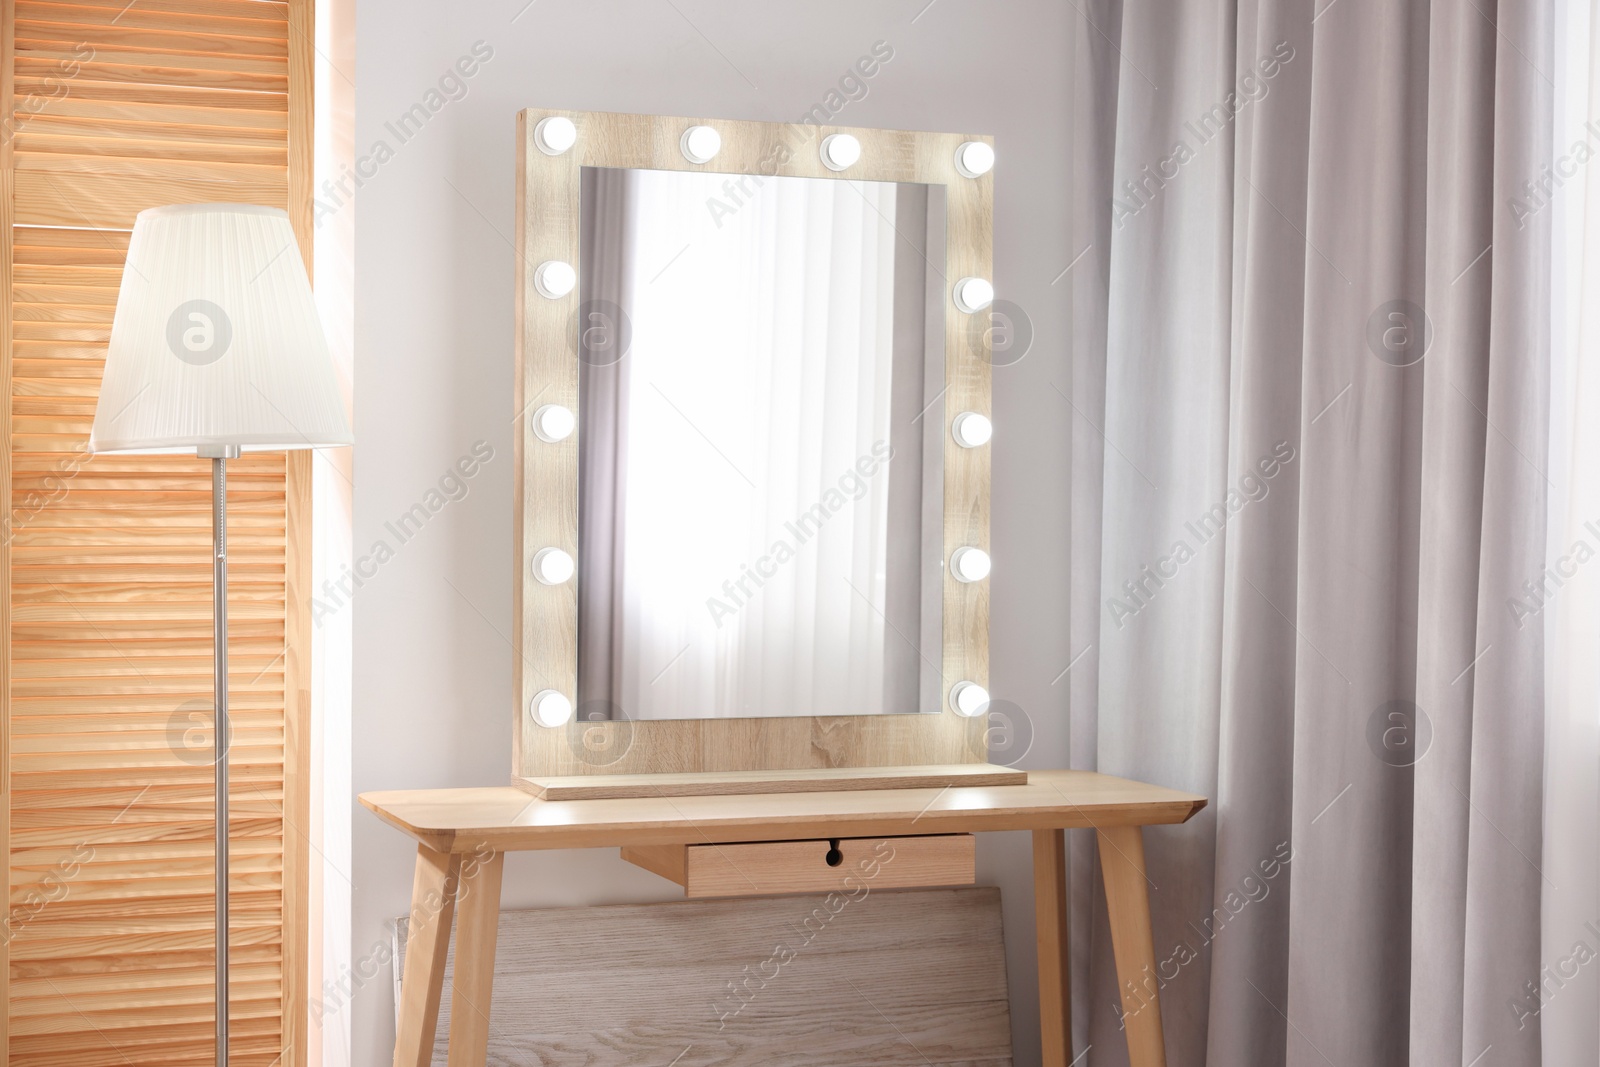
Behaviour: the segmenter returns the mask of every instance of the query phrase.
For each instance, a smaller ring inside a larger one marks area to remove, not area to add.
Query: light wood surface
[[[620,856],[624,860],[658,875],[681,886],[686,886],[688,881],[688,846],[679,844],[654,844],[650,845],[625,845],[620,847]]]
[[[11,834],[11,698],[12,674],[9,638],[11,627],[11,539],[0,535],[0,635],[5,635],[5,649],[0,651],[0,847],[9,858]],[[0,137],[0,375],[7,384],[13,381],[13,287],[16,279],[13,253],[14,189],[13,137]],[[13,117],[15,0],[0,0],[0,122]],[[9,936],[0,938],[0,1050],[10,1050],[11,953]],[[9,509],[14,478],[11,442],[12,432],[11,406],[8,402],[0,413],[0,430],[7,445],[0,457],[0,502]],[[9,860],[0,866],[9,927],[13,877]]]
[[[1042,1067],[1067,1067],[1074,1062],[1071,1043],[1070,1004],[1070,967],[1067,906],[1066,851],[1064,830],[1033,830],[1033,874],[1035,905],[1035,921],[1042,1058]]]
[[[513,777],[513,785],[541,799],[556,800],[695,796],[897,788],[941,788],[947,786],[1018,785],[1027,783],[1026,771],[985,764],[954,765],[917,767],[832,768],[794,771],[740,771],[669,774],[600,775],[539,779]]]
[[[1206,805],[1202,796],[1086,771],[1033,770],[1026,785],[643,799],[543,801],[511,787],[368,792],[358,798],[369,810],[418,841],[440,851],[476,852],[837,837],[900,836],[936,833],[1182,823]]]
[[[526,1067],[531,1064],[668,1065],[714,1064],[771,1067],[1003,1067],[1012,1061],[999,890],[979,889],[868,892],[844,903],[820,896],[503,912],[501,916],[487,1062],[498,1067]],[[396,955],[409,967],[411,951],[400,922]],[[433,1051],[433,1065],[447,1063],[443,1040]]]
[[[1134,826],[1102,827],[1097,832],[1099,854],[1106,893],[1107,909],[1131,1064],[1135,1067],[1166,1067],[1153,937],[1148,901],[1148,876],[1146,870],[1142,828]]]
[[[435,852],[419,845],[412,894],[413,907],[407,918],[410,954],[403,966],[404,979],[397,994],[397,1035],[393,1067],[426,1067],[432,1060],[453,917],[461,864],[460,855]]]
[[[450,1018],[450,1043],[448,1067],[483,1067],[488,1048],[504,857],[503,853],[495,853],[482,862],[463,867],[458,892],[457,940],[460,955],[451,980],[451,1002],[455,1009]]]
[[[2,0],[0,112],[16,135],[0,138],[0,215],[8,455],[0,480],[8,523],[0,538],[4,655],[7,872],[12,935],[3,942],[6,1028],[0,1058],[18,1067],[114,1067],[213,1063],[211,767],[189,750],[184,707],[209,708],[211,695],[210,466],[191,457],[84,456],[129,233],[138,209],[170,203],[231,200],[289,207],[305,257],[310,255],[311,40],[294,29],[311,25],[312,0],[240,0]],[[233,1063],[238,1067],[298,1067],[305,1062],[305,946],[308,928],[309,459],[265,455],[230,462],[230,680],[236,724],[232,754]]]
[[[622,847],[621,857],[684,886],[686,898],[732,897],[832,891],[850,892],[864,885],[882,889],[969,885],[975,881],[975,840],[970,833],[911,837],[816,839],[809,840]]]
[[[554,730],[538,726],[526,709],[538,691],[551,687],[576,700],[577,579],[551,588],[531,579],[529,565],[538,549],[555,545],[577,557],[578,433],[553,446],[534,437],[525,416],[541,404],[558,403],[579,412],[577,311],[582,294],[547,300],[533,288],[533,269],[544,260],[561,259],[581,270],[579,241],[581,167],[592,166],[914,182],[945,186],[947,210],[946,259],[935,266],[948,288],[964,276],[992,277],[993,174],[970,180],[956,173],[953,156],[960,143],[987,136],[748,122],[715,119],[527,109],[517,119],[517,368],[514,403],[522,427],[514,438],[516,572],[512,577],[516,686],[513,773],[532,780],[565,776],[986,763],[985,720],[960,718],[946,706],[949,687],[961,679],[988,684],[988,582],[960,583],[946,572],[943,593],[940,711],[928,714],[572,723]],[[989,448],[961,449],[945,434],[943,500],[945,545],[989,548]],[[989,331],[972,331],[972,318],[945,300],[945,413],[990,412]],[[554,115],[570,117],[578,127],[577,146],[560,156],[545,155],[530,140],[538,120]],[[822,135],[851,132],[863,144],[861,162],[842,173],[827,170],[817,152]],[[707,165],[689,164],[678,147],[682,131],[694,124],[712,124],[722,136],[722,151]]]

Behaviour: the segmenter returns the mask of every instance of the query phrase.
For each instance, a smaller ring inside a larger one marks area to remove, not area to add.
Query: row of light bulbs
[[[534,132],[535,145],[545,154],[555,156],[563,155],[575,145],[578,133],[576,124],[565,116],[550,116],[537,123]],[[863,152],[860,140],[847,132],[825,136],[819,146],[819,157],[824,166],[836,172],[845,171],[860,161]],[[709,162],[721,151],[721,136],[713,126],[696,125],[687,128],[679,139],[680,151],[688,162],[699,166]],[[982,141],[967,141],[959,145],[954,156],[954,166],[958,173],[969,179],[976,179],[989,172],[996,162],[993,147]]]
[[[554,444],[568,438],[576,428],[575,414],[563,405],[549,404],[535,409],[530,420],[532,433],[541,441]],[[560,586],[573,578],[576,566],[571,554],[554,546],[538,549],[531,562],[533,576],[544,585]],[[545,154],[555,156],[569,151],[577,141],[577,125],[563,115],[542,119],[534,129],[534,143]],[[562,299],[571,293],[578,283],[575,269],[568,262],[553,260],[541,263],[534,272],[534,288],[547,299]],[[555,689],[544,689],[530,700],[529,713],[543,727],[556,728],[570,721],[574,709],[570,698]],[[698,124],[685,130],[679,141],[681,153],[691,164],[705,165],[721,151],[721,136],[713,127]],[[831,134],[818,146],[822,164],[839,173],[855,165],[863,155],[860,140],[851,134]],[[963,584],[986,580],[992,567],[989,555],[980,548],[964,545],[953,552],[950,558],[951,575]],[[959,310],[971,315],[990,307],[995,296],[992,284],[986,279],[965,276],[954,285],[951,296]],[[980,412],[959,412],[950,425],[953,439],[963,448],[976,448],[988,443],[992,436],[992,422]],[[983,141],[962,142],[955,154],[954,167],[964,178],[975,179],[991,171],[995,161],[994,149]],[[952,710],[966,718],[982,715],[991,700],[987,691],[976,683],[964,680],[952,685],[948,698]]]

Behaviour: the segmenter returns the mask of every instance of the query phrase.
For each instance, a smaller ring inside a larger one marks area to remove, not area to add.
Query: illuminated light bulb
[[[969,718],[978,716],[986,710],[990,702],[990,696],[986,689],[970,681],[961,681],[952,686],[949,696],[950,705],[957,714]]]
[[[534,138],[537,147],[546,154],[554,156],[563,154],[574,145],[577,137],[577,128],[571,119],[563,116],[552,116],[541,120],[535,127]]]
[[[848,134],[832,134],[822,140],[820,151],[822,162],[829,169],[835,171],[843,171],[858,162],[862,153],[861,143],[855,136]]]
[[[533,573],[537,580],[546,585],[554,586],[563,584],[571,579],[575,572],[575,563],[571,555],[560,548],[546,547],[538,551],[533,558],[531,566]]]
[[[569,408],[555,404],[547,404],[536,409],[531,418],[531,428],[537,438],[547,443],[556,443],[569,437],[575,429],[575,416]]]
[[[987,553],[977,547],[960,547],[953,552],[950,561],[950,565],[953,576],[960,582],[969,583],[980,581],[988,577],[991,569],[991,559]]]
[[[690,162],[696,164],[706,164],[719,153],[721,146],[721,135],[711,126],[698,125],[687,128],[680,140],[680,148],[685,158]]]
[[[960,310],[969,314],[978,312],[990,306],[994,299],[995,294],[992,284],[985,279],[974,277],[966,277],[959,280],[954,289],[954,300]]]
[[[573,712],[573,704],[564,694],[552,689],[545,689],[536,694],[530,702],[529,709],[531,715],[540,725],[549,728],[559,727],[569,721]]]
[[[570,294],[577,284],[576,272],[570,264],[563,261],[554,260],[541,263],[535,272],[535,287],[545,298],[558,299]]]
[[[992,436],[993,429],[991,420],[982,414],[975,412],[962,412],[952,421],[952,436],[962,448],[976,448],[988,443]]]
[[[955,167],[960,174],[968,178],[978,178],[992,169],[995,162],[995,153],[993,148],[985,142],[969,141],[960,145],[955,155]]]

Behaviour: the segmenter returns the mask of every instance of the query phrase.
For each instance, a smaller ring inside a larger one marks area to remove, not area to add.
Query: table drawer
[[[692,845],[632,846],[621,849],[623,858],[683,886],[687,897],[724,897],[836,891],[858,893],[863,889],[969,885],[975,883],[975,843],[971,833],[883,838],[855,838]]]

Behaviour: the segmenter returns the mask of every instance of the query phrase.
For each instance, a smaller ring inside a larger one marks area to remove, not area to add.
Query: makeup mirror
[[[944,340],[943,276],[945,220],[943,188],[919,183],[585,167],[580,177],[577,717],[586,721],[772,716],[937,712],[940,706]]]
[[[517,324],[513,622],[515,693],[513,782],[537,796],[624,796],[889,784],[1018,781],[1022,772],[988,766],[989,466],[991,418],[993,145],[987,136],[529,108],[519,115],[516,207]]]

